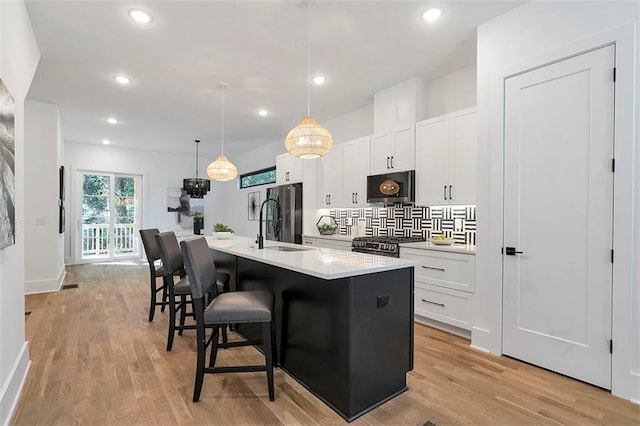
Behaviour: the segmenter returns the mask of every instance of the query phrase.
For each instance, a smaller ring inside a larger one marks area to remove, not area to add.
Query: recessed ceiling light
[[[131,79],[123,75],[116,75],[114,78],[114,80],[120,84],[125,85],[131,83]]]
[[[118,124],[118,120],[117,119],[113,117],[109,117],[107,120],[108,123],[113,125]]]
[[[262,117],[265,117],[269,115],[269,111],[265,109],[259,109],[257,112],[258,115]]]
[[[152,19],[151,15],[141,10],[134,9],[130,9],[128,13],[130,17],[139,23],[143,23],[144,24],[149,23],[153,20]]]
[[[435,21],[441,16],[442,12],[440,9],[435,8],[431,8],[424,12],[422,16],[423,19],[428,22],[433,22]]]
[[[103,139],[102,142],[104,145],[109,145],[111,143],[110,140],[106,139]]]
[[[326,82],[326,78],[324,76],[320,75],[317,75],[313,77],[313,82],[317,85],[321,85],[325,83]]]

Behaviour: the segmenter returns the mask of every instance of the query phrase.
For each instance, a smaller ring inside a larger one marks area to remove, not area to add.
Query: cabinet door
[[[416,126],[416,165],[417,205],[440,205],[448,203],[449,148],[449,121],[447,115],[419,122]]]
[[[415,167],[415,131],[413,126],[412,128],[401,129],[394,131],[392,137],[393,143],[390,161],[390,169],[395,172],[409,170],[413,170]]]
[[[302,182],[303,176],[303,160],[286,153],[278,155],[276,161],[276,185],[282,185],[292,183]]]
[[[371,174],[380,174],[388,172],[390,169],[390,160],[392,148],[392,135],[389,133],[385,134],[373,135],[371,139],[371,145],[370,168]]]
[[[343,175],[342,179],[343,183],[343,190],[342,201],[345,206],[354,207],[364,207],[368,205],[366,202],[366,179],[369,174],[370,161],[370,138],[367,137],[347,142],[343,144]]]
[[[318,207],[342,207],[342,145],[334,145],[331,151],[320,159],[317,172],[318,180]]]
[[[450,125],[450,155],[449,178],[450,191],[449,198],[449,203],[456,204],[476,204],[476,122],[477,118],[476,109],[472,108],[451,114]]]

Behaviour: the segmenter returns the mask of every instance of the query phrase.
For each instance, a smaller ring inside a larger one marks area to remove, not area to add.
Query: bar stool
[[[200,237],[180,242],[186,271],[189,277],[197,332],[197,358],[193,402],[199,401],[205,373],[220,373],[265,371],[267,375],[267,382],[270,402],[274,400],[273,372],[274,327],[273,312],[274,297],[270,292],[261,290],[253,291],[239,291],[217,294],[216,277],[216,269],[212,253],[208,246],[204,237]],[[246,341],[223,344],[222,348],[262,344],[266,365],[215,367],[218,345],[218,333],[220,328],[228,324],[238,324],[241,323],[262,323],[262,341]],[[205,367],[207,349],[211,344],[211,353],[208,367]],[[208,293],[214,296],[211,302],[205,307],[205,297]],[[211,336],[207,338],[205,331],[209,327],[213,328]]]
[[[156,261],[160,259],[160,253],[154,236],[160,232],[156,227],[151,229],[142,229],[139,231],[149,266],[150,274],[150,280],[151,296],[149,312],[149,322],[153,321],[156,306],[160,305],[163,313],[167,303],[167,293],[166,282],[163,282],[163,286],[157,287],[156,283],[156,279],[160,277],[164,278],[164,270],[163,266],[156,266]],[[158,291],[162,291],[162,302],[157,302],[156,300]]]
[[[169,319],[169,325],[166,351],[171,351],[176,329],[181,336],[184,330],[195,329],[196,325],[185,325],[185,320],[187,316],[193,317],[193,309],[187,313],[187,305],[192,305],[191,300],[191,292],[189,278],[185,275],[184,262],[181,250],[174,232],[170,231],[156,234],[155,239],[159,249],[164,269],[165,284],[168,289]],[[216,273],[217,291],[221,293],[228,289],[230,278],[229,274],[223,273]],[[179,325],[176,326],[176,313],[180,311]],[[223,334],[223,343],[227,343],[226,328]],[[174,275],[181,278],[176,284],[174,281]]]

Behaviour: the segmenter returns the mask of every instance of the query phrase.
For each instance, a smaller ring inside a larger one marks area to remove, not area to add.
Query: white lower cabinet
[[[418,261],[415,270],[414,311],[417,321],[469,338],[472,325],[473,305],[473,298],[475,290],[475,255],[470,253],[408,248],[400,247],[400,258]]]
[[[341,240],[328,238],[312,237],[308,237],[304,236],[303,239],[303,245],[314,247],[334,249],[338,250],[351,251],[351,241],[347,240]]]

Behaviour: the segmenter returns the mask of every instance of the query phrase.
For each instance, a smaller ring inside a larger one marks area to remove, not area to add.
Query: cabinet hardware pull
[[[355,193],[355,202],[357,205],[358,201],[358,193]]]
[[[422,265],[421,266],[422,268],[427,269],[436,270],[444,272],[446,270],[443,268],[433,267]]]
[[[449,200],[452,200],[452,185],[449,185]]]
[[[518,250],[514,247],[505,247],[504,254],[508,255],[513,256],[517,254],[524,254],[524,252],[520,251],[516,251]]]
[[[329,203],[328,199],[328,195],[325,194],[325,204],[328,205]]]
[[[392,170],[394,168],[393,164],[394,156],[392,156],[390,157],[391,161],[390,162]]]
[[[355,204],[355,193],[352,193],[352,204]]]
[[[445,304],[431,301],[426,299],[421,299],[422,301],[423,302],[435,305],[442,307],[445,307]]]
[[[445,201],[447,199],[446,190],[446,185],[444,185],[443,188],[443,197]]]
[[[328,197],[329,201],[329,205],[331,205],[331,194],[329,194]]]
[[[389,163],[390,159],[389,155],[387,158],[387,164],[386,166],[388,170],[390,167]]]

